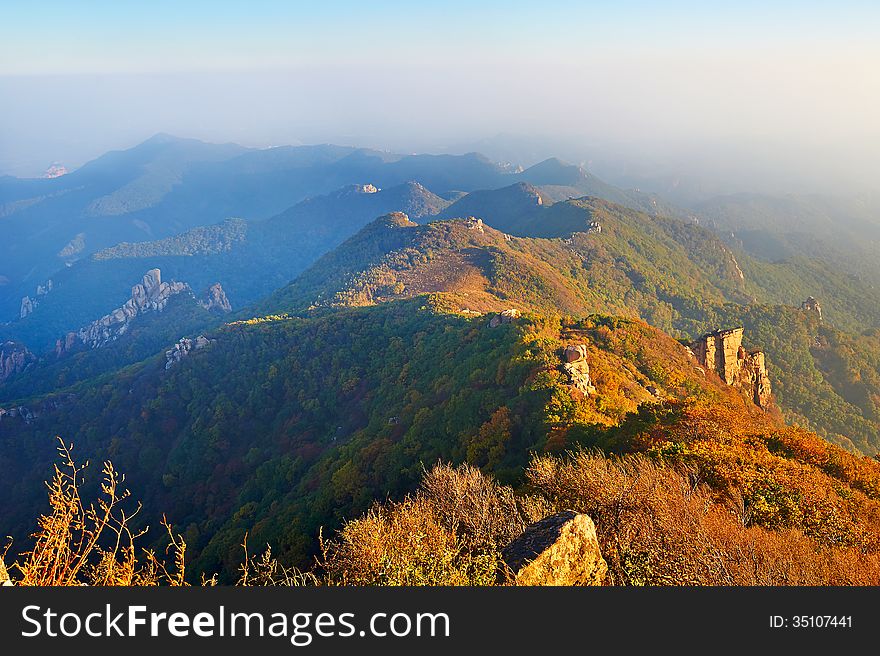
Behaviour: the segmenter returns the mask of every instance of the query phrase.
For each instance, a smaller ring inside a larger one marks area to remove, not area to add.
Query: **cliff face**
[[[734,328],[710,333],[691,343],[690,347],[699,363],[707,370],[716,372],[727,385],[743,387],[749,392],[755,404],[766,409],[771,403],[772,389],[767,371],[764,353],[759,350],[748,351],[742,347],[743,328]]]
[[[171,296],[191,290],[186,283],[173,281],[169,283],[161,281],[161,271],[153,268],[144,275],[142,282],[132,287],[130,298],[125,304],[74,333],[70,333],[62,340],[56,341],[56,354],[60,355],[74,346],[78,341],[91,348],[96,348],[114,341],[127,331],[133,318],[143,313],[153,311],[162,312]]]
[[[232,311],[232,307],[224,290],[219,282],[211,286],[206,293],[206,298],[198,302],[202,307],[210,311],[215,311],[227,313]]]
[[[23,371],[32,363],[36,361],[36,357],[22,344],[9,341],[0,345],[0,383],[1,383],[14,375]]]

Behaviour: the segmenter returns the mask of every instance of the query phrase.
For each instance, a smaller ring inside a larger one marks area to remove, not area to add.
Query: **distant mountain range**
[[[6,237],[0,243],[0,313],[9,317],[19,313],[21,296],[29,295],[64,266],[118,243],[162,239],[198,226],[215,224],[232,217],[252,220],[270,218],[306,198],[329,193],[344,186],[372,184],[385,189],[416,180],[439,195],[505,186],[517,180],[552,186],[560,193],[606,195],[617,201],[626,201],[628,196],[578,169],[553,160],[520,172],[493,163],[477,154],[459,156],[401,155],[328,145],[249,150],[232,144],[217,145],[159,134],[134,148],[107,154],[66,175],[50,179],[22,180],[9,177],[0,178],[0,213]]]

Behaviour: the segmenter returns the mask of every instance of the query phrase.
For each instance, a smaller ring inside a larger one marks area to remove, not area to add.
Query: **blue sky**
[[[864,2],[623,2],[472,2],[453,0],[445,2],[291,2],[252,0],[248,2],[152,0],[148,2],[69,1],[53,0],[38,2],[5,0],[0,6],[0,74],[127,72],[154,72],[296,68],[319,59],[326,64],[365,61],[374,66],[399,66],[401,49],[418,61],[431,61],[463,48],[481,53],[504,52],[512,56],[551,57],[557,53],[586,55],[597,48],[644,51],[692,46],[717,51],[785,43],[837,43],[841,46],[877,41],[880,3]]]
[[[787,170],[806,187],[823,178],[880,180],[880,74],[880,2],[534,2],[409,2],[149,1],[0,1],[0,173],[34,174],[56,159],[75,166],[109,148],[126,147],[160,130],[215,141],[233,140],[253,146],[326,141],[403,150],[450,150],[502,133],[583,143],[581,160],[591,161],[599,151],[633,161],[657,161],[702,171],[724,162],[716,177],[763,167],[757,178]]]

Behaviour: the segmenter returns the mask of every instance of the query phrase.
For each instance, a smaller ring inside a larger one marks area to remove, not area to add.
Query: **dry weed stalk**
[[[96,503],[85,504],[80,493],[84,471],[89,464],[77,465],[71,456],[72,445],[67,445],[59,438],[58,452],[62,462],[61,466],[55,465],[53,478],[48,483],[50,512],[38,518],[38,531],[32,535],[35,546],[10,567],[18,572],[15,584],[31,586],[67,586],[86,585],[117,586],[171,584],[184,585],[184,558],[186,546],[181,536],[175,536],[170,525],[162,519],[171,541],[166,552],[174,552],[172,572],[150,551],[145,551],[145,564],[138,563],[136,543],[148,530],[133,528],[133,521],[141,509],[140,503],[131,514],[121,506],[131,495],[122,485],[124,480],[109,461],[103,464],[100,494]]]

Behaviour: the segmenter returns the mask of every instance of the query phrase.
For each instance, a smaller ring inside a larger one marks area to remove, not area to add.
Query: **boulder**
[[[494,328],[504,324],[508,324],[521,316],[521,312],[516,309],[507,309],[492,317],[489,324],[489,328]]]
[[[587,359],[587,348],[585,344],[568,345],[563,352],[563,369],[567,374],[570,385],[585,395],[589,395],[595,392],[596,388],[593,385],[590,377],[589,366]]]
[[[577,345],[570,345],[566,347],[563,356],[564,361],[569,363],[587,359],[587,350],[586,345],[582,344]]]
[[[523,534],[502,550],[502,557],[516,584],[522,586],[571,586],[602,585],[607,571],[607,565],[602,557],[594,523],[589,516],[571,511],[564,511],[545,518],[528,526]]]

